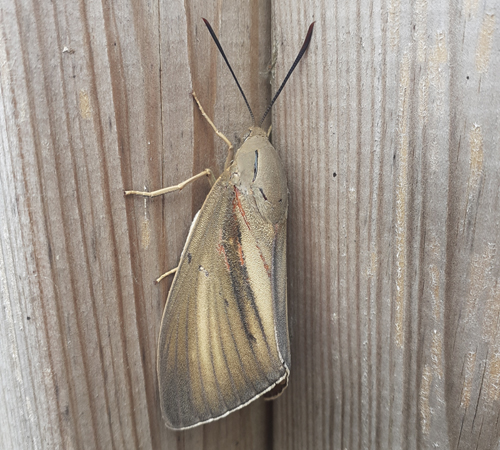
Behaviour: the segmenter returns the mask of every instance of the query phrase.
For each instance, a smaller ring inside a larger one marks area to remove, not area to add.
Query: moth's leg
[[[267,133],[267,137],[269,140],[269,137],[271,133],[272,129],[272,125],[270,125],[268,130]]]
[[[163,274],[155,280],[156,285],[157,284],[163,279],[168,276],[173,274],[177,271],[178,267],[175,268]]]
[[[208,122],[213,129],[216,134],[227,144],[228,148],[228,154],[225,165],[225,168],[229,166],[230,162],[234,159],[234,151],[233,146],[229,140],[224,134],[219,131],[211,120],[205,112],[203,108],[194,91],[193,90],[192,95],[198,106],[202,115]]]
[[[181,190],[188,184],[203,176],[207,176],[211,185],[215,184],[215,177],[210,169],[205,169],[204,171],[182,182],[177,185],[168,187],[154,191],[150,192],[140,191],[132,191],[134,190],[124,192],[125,195],[137,195],[149,197],[154,197],[168,193],[176,191]]]

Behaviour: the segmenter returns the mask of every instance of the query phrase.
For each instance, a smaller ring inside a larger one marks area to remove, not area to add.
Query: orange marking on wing
[[[219,254],[223,255],[226,267],[229,273],[230,271],[230,267],[226,252],[224,247],[222,243],[222,234],[221,232],[219,238],[219,242],[217,245],[217,250]]]
[[[229,262],[227,258],[227,255],[224,248],[222,248],[225,264],[228,271],[229,272],[231,272],[230,266]]]
[[[247,220],[246,215],[241,202],[239,194],[239,190],[234,185],[235,196],[235,200],[233,203],[233,211],[235,211],[237,206],[238,210],[239,208],[240,213],[244,220],[249,230],[250,230],[250,226]],[[269,278],[271,278],[271,274],[269,266],[266,261],[262,253],[260,247],[256,246],[259,252],[261,258],[264,264],[264,266]],[[240,262],[242,266],[245,264],[242,249],[240,242],[238,242],[238,249],[240,258]],[[275,232],[277,232],[277,228],[275,228]]]
[[[217,250],[219,254],[221,254],[225,253],[225,251],[222,244],[222,230],[220,230],[219,233],[219,241],[217,245]]]
[[[264,264],[264,266],[268,275],[269,278],[271,278],[271,275],[269,267],[265,260],[265,259],[261,252],[259,247],[257,245],[257,247],[259,251],[260,256]]]
[[[241,267],[245,265],[245,261],[244,259],[242,247],[240,241],[237,242],[238,248],[238,252],[240,260]]]
[[[233,204],[233,211],[235,208],[235,206],[237,206],[249,230],[250,230],[250,226],[247,220],[239,195],[239,190],[234,186],[235,195],[236,205]]]

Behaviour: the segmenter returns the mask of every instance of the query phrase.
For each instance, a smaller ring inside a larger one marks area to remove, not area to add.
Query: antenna
[[[258,125],[259,127],[261,126],[284,87],[292,73],[307,49],[311,40],[313,29],[315,22],[313,22],[309,27],[305,40],[296,58],[288,72],[284,80],[277,91],[262,117]],[[236,77],[232,68],[229,63],[227,58],[217,37],[211,26],[207,20],[204,17],[203,20],[229,69],[236,83],[239,90],[243,97],[252,119],[252,120],[255,125],[255,118],[245,95]]]
[[[229,63],[227,58],[217,37],[211,26],[208,21],[204,18],[202,18],[210,33],[221,54],[229,69],[241,93],[243,97],[252,119],[252,120],[255,125],[255,119],[252,111],[245,95]]]
[[[295,60],[287,74],[284,80],[271,101],[260,121],[258,125],[260,128],[270,110],[283,89],[289,78],[292,73],[307,49],[311,39],[313,29],[315,22],[313,22],[310,26],[303,44]]]

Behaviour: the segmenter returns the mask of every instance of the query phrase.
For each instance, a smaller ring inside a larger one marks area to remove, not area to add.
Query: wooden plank
[[[223,10],[194,2],[186,12],[184,2],[103,4],[91,1],[84,4],[69,3],[3,2],[0,15],[2,72],[2,232],[2,365],[1,448],[220,448],[265,448],[270,437],[269,408],[260,402],[216,424],[181,434],[166,430],[159,409],[155,364],[158,328],[170,281],[156,287],[152,282],[162,272],[176,264],[192,218],[209,186],[201,182],[163,200],[124,199],[124,188],[152,189],[179,182],[207,166],[220,172],[227,151],[204,122],[189,95],[194,86],[218,126],[233,139],[250,125],[248,114],[200,18],[204,15],[213,23],[256,109],[261,109],[271,93],[267,74],[251,64],[264,68],[269,57],[270,7],[266,2],[225,2]]]
[[[276,402],[274,422],[275,449],[374,448],[414,449],[429,448],[497,448],[499,438],[499,268],[497,246],[499,235],[499,139],[498,114],[500,97],[498,11],[493,2],[347,2],[343,3],[295,2],[293,9],[287,2],[273,2],[273,34],[277,47],[276,79],[281,79],[308,23],[317,20],[312,46],[274,111],[274,141],[284,158],[290,186],[289,251],[289,283],[292,336],[292,376],[289,390]]]
[[[207,6],[204,2],[52,3],[15,0],[0,2],[0,152],[0,283],[2,300],[0,334],[0,448],[273,448],[277,449],[376,448],[496,448],[499,440],[500,277],[497,250],[500,214],[499,187],[500,36],[495,2],[366,1],[355,3],[232,1]],[[218,127],[237,145],[250,121],[238,92],[202,23],[202,15],[212,23],[258,117],[271,97],[270,77],[274,86],[282,80],[301,44],[310,21],[317,20],[311,46],[273,110],[273,141],[285,162],[290,186],[289,245],[289,310],[292,345],[291,387],[274,403],[257,402],[220,421],[182,433],[166,430],[159,409],[155,365],[157,334],[170,280],[155,287],[154,278],[177,263],[190,223],[209,187],[203,181],[159,200],[124,199],[124,188],[151,189],[176,183],[207,167],[221,170],[227,150],[203,120],[189,97],[193,87]]]

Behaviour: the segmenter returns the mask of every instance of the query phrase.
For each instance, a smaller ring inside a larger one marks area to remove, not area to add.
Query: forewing
[[[211,190],[190,232],[167,301],[162,320],[158,352],[158,373],[162,412],[167,423],[172,428],[186,428],[221,417],[251,401],[285,379],[288,373],[289,351],[286,315],[286,278],[285,255],[276,255],[286,247],[286,219],[274,226],[251,214],[252,199],[242,195],[228,180],[229,172],[225,172]],[[277,319],[285,321],[277,325]]]

